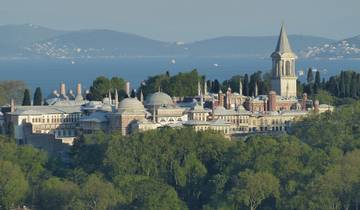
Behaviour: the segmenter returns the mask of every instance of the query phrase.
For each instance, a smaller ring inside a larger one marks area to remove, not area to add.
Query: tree
[[[214,81],[213,87],[212,85],[213,88],[211,92],[216,93],[217,93],[221,90],[221,86],[219,81],[216,79]]]
[[[317,94],[319,90],[321,87],[321,82],[320,71],[316,71],[315,79],[314,88],[314,94]]]
[[[40,87],[37,87],[34,94],[34,98],[33,102],[34,106],[41,106],[42,104],[43,97],[42,96],[42,92]]]
[[[28,189],[28,184],[19,166],[7,161],[0,160],[0,209],[9,209],[21,203],[25,196]]]
[[[321,87],[321,80],[320,71],[318,71],[320,70],[316,71],[315,80],[315,84],[319,87]]]
[[[78,196],[80,191],[78,186],[72,182],[66,181],[62,181],[58,178],[52,177],[41,184],[38,196],[38,206],[42,209],[65,210],[74,205]]]
[[[244,92],[243,93],[245,96],[249,96],[250,92],[249,79],[249,78],[248,74],[245,74],[244,77],[244,81],[243,88]]]
[[[25,89],[23,99],[22,105],[25,106],[30,106],[31,104],[30,93],[29,89]]]
[[[4,105],[9,103],[11,99],[14,99],[16,103],[20,104],[22,102],[23,98],[23,94],[26,87],[25,83],[22,81],[10,80],[8,81],[0,81],[0,106]]]
[[[186,209],[185,205],[179,198],[175,189],[170,186],[163,183],[144,176],[138,176],[135,175],[131,176],[123,177],[119,180],[119,184],[118,188],[122,191],[124,195],[127,195],[127,206],[133,209],[147,210],[168,209],[180,210],[181,209]]]
[[[312,68],[309,68],[307,74],[307,82],[308,84],[312,84],[314,81],[314,77]]]
[[[87,209],[96,210],[103,210],[115,207],[119,201],[122,201],[120,196],[112,184],[103,180],[100,176],[94,174],[89,176],[87,181],[82,187],[79,199],[79,205],[83,206]]]
[[[272,197],[278,197],[279,193],[280,184],[278,179],[271,174],[264,172],[250,173],[252,172],[245,172],[240,174],[240,179],[242,183],[240,187],[235,188],[233,191],[235,198],[241,200],[245,205],[249,207],[250,210],[254,210],[266,199]]]
[[[136,96],[136,94],[135,89],[132,89],[130,96],[130,98],[135,98]]]

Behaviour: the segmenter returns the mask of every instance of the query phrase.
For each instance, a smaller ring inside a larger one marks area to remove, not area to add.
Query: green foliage
[[[0,160],[0,209],[8,209],[17,205],[18,205],[21,200],[25,198],[26,193],[28,189],[28,184],[19,166],[7,161]]]
[[[307,82],[308,84],[313,83],[314,83],[314,79],[313,70],[312,68],[309,68],[307,74]]]
[[[31,104],[30,93],[29,89],[25,89],[24,92],[22,105],[25,106],[30,106]]]
[[[21,104],[21,103],[23,99],[23,94],[26,87],[25,83],[22,81],[0,81],[0,106],[10,103],[11,99],[14,99],[17,104]]]
[[[88,99],[91,100],[95,100],[100,101],[104,99],[102,98],[108,97],[108,94],[110,90],[112,94],[113,97],[116,89],[117,90],[119,95],[120,99],[125,97],[125,80],[121,78],[117,77],[112,77],[114,78],[109,79],[103,76],[100,76],[94,80],[92,85],[90,88],[90,94]]]
[[[344,97],[349,97],[357,99],[360,95],[360,74],[353,71],[343,71],[339,74],[341,75],[334,76],[329,78],[328,82],[326,82],[325,87],[330,93],[337,97],[346,98]]]
[[[313,97],[314,100],[319,100],[320,104],[326,104],[333,105],[335,104],[335,100],[336,98],[327,91],[325,90],[318,90],[316,94]]]
[[[17,146],[10,137],[0,137],[0,200],[3,209],[19,205],[28,205],[35,209],[175,209],[222,209],[226,210],[249,209],[317,210],[340,209],[352,210],[357,208],[360,188],[360,101],[337,108],[333,113],[313,115],[294,123],[290,133],[271,136],[255,135],[244,139],[240,138],[232,141],[215,132],[196,132],[190,128],[176,129],[165,128],[124,136],[117,133],[110,134],[98,133],[81,137],[76,141],[66,164],[58,160],[49,159],[43,152],[27,146]],[[318,96],[324,95],[325,100],[330,94],[320,89]],[[10,194],[16,192],[16,196],[1,196]],[[14,191],[1,191],[10,188]]]
[[[112,184],[104,180],[97,175],[94,174],[89,176],[87,181],[83,184],[79,198],[79,199],[76,205],[76,209],[94,209],[103,210],[112,208],[116,206],[121,199],[121,197]]]
[[[164,74],[157,75],[149,78],[142,83],[141,90],[143,91],[144,97],[152,93],[156,92],[160,90],[172,96],[193,96],[197,95],[198,85],[198,81],[205,82],[202,77],[198,74],[197,70],[192,70],[192,71],[184,73],[181,72],[174,76],[170,76],[168,72]]]
[[[280,186],[279,181],[275,176],[266,172],[262,172],[254,173],[246,171],[239,174],[239,179],[241,180],[238,185],[231,190],[231,194],[230,199],[234,199],[234,203],[242,203],[246,205],[250,210],[254,210],[266,199],[270,197],[279,197],[279,190]]]
[[[40,87],[37,87],[34,94],[33,105],[35,106],[39,106],[43,105],[42,103],[43,99],[42,92]]]
[[[66,210],[70,208],[73,205],[75,205],[76,199],[80,195],[80,191],[79,187],[75,184],[69,181],[63,181],[55,177],[53,177],[41,183],[40,188],[38,195],[38,205],[36,205],[41,209]]]

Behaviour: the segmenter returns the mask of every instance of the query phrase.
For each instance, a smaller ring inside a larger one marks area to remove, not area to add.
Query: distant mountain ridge
[[[69,31],[51,29],[31,24],[25,24],[23,25],[12,25],[0,26],[0,58],[42,58],[65,59],[86,58],[84,59],[153,56],[166,56],[170,57],[181,56],[218,56],[227,57],[231,56],[257,58],[268,58],[274,49],[277,41],[277,36],[263,36],[259,37],[243,36],[229,36],[187,43],[165,42],[151,39],[137,35],[109,30],[91,30]],[[327,46],[333,47],[342,43],[356,46],[351,53],[355,56],[360,57],[357,53],[360,40],[360,36],[337,42],[339,41],[321,37],[302,35],[290,35],[289,38],[293,49],[300,57],[307,58],[316,58],[320,57],[325,58],[333,56],[332,52],[327,53]],[[341,56],[347,58],[343,53],[349,54],[349,49],[345,47],[346,51],[335,52]]]

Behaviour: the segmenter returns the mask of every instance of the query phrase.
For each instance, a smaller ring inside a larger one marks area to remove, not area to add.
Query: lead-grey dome
[[[165,93],[161,92],[157,92],[147,97],[146,104],[148,106],[162,106],[173,105],[173,101],[169,95]]]
[[[140,112],[138,111],[142,112],[146,110],[145,109],[143,105],[138,99],[134,98],[126,98],[120,102],[119,107],[119,112]]]

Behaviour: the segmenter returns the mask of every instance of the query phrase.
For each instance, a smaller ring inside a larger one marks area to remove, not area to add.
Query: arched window
[[[290,61],[286,61],[286,75],[289,76],[291,75],[291,66]]]

